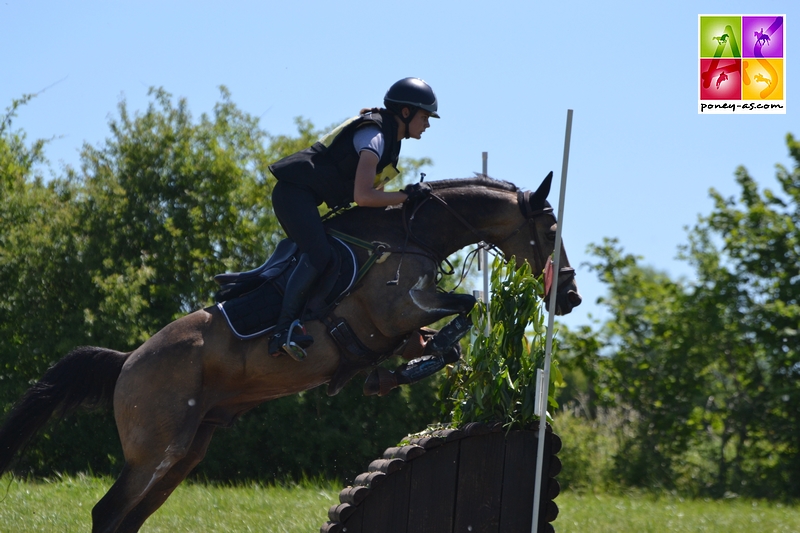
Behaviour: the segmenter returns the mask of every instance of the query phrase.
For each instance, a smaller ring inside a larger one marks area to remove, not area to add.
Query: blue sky
[[[533,190],[550,169],[560,178],[567,108],[575,110],[564,221],[564,239],[584,297],[584,305],[562,321],[572,328],[604,313],[593,303],[605,290],[585,267],[587,245],[615,236],[626,250],[644,257],[644,262],[676,276],[691,276],[690,268],[674,259],[688,227],[713,208],[707,191],[712,187],[729,196],[738,193],[732,173],[743,164],[763,187],[776,188],[775,163],[791,166],[784,140],[788,131],[800,136],[796,62],[800,30],[794,32],[798,3],[790,0],[633,2],[436,1],[260,2],[226,1],[48,2],[0,0],[0,107],[25,94],[48,89],[20,111],[15,124],[33,138],[54,138],[46,151],[57,174],[64,165],[78,166],[81,145],[102,143],[121,98],[132,111],[146,108],[148,87],[157,86],[186,99],[195,117],[210,111],[219,98],[219,85],[227,86],[240,109],[259,117],[263,128],[273,134],[294,134],[294,117],[303,116],[321,128],[338,122],[367,106],[379,105],[388,86],[401,77],[418,76],[432,84],[438,96],[441,117],[421,139],[404,143],[404,156],[433,158],[427,179],[466,177],[481,169],[481,152],[489,152],[489,174]],[[697,115],[697,18],[699,14],[786,14],[787,40],[786,115]],[[551,200],[556,203],[559,183],[555,180]]]

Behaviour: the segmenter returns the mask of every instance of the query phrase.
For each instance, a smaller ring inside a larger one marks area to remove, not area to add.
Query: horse
[[[716,85],[717,89],[719,89],[722,82],[728,80],[728,77],[726,73],[724,72],[722,72],[718,78],[717,81]]]
[[[720,36],[716,36],[712,37],[712,40],[716,40],[720,46],[721,45],[727,43],[728,35],[729,34],[724,34]]]
[[[92,509],[93,533],[129,533],[138,531],[146,519],[155,512],[204,456],[216,428],[230,426],[241,414],[266,401],[297,393],[331,382],[346,358],[321,319],[305,323],[315,340],[303,362],[287,356],[273,357],[268,353],[266,336],[244,340],[234,336],[217,306],[210,306],[184,316],[165,326],[132,352],[124,353],[101,347],[78,347],[52,366],[21,398],[0,428],[0,474],[8,470],[14,455],[52,416],[83,404],[111,401],[125,462],[114,484]],[[545,270],[555,247],[556,220],[547,201],[552,172],[534,192],[522,191],[511,183],[484,177],[426,182],[430,195],[414,205],[381,209],[356,207],[325,221],[327,228],[381,244],[388,252],[331,311],[332,317],[346,319],[358,341],[373,353],[389,356],[418,334],[420,329],[450,315],[464,316],[477,303],[473,296],[437,290],[437,274],[448,255],[478,242],[495,248],[506,257],[516,256],[517,264],[527,261],[538,274]],[[567,314],[582,301],[563,247],[560,273],[553,274],[557,296],[556,314]],[[362,249],[357,254],[363,262],[371,252]]]
[[[760,32],[755,30],[754,35],[755,39],[756,37],[756,44],[758,45],[762,45],[766,43],[768,46],[770,41],[770,36],[767,34],[763,32],[763,27]]]
[[[759,82],[763,82],[767,84],[768,86],[771,85],[771,79],[764,77],[762,74],[758,73],[754,76],[755,81]]]

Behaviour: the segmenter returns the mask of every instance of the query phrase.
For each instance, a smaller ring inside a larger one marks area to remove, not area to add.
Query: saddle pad
[[[251,339],[270,333],[275,327],[280,313],[284,287],[294,267],[275,278],[267,280],[250,291],[235,298],[217,304],[233,333],[240,339]],[[355,282],[358,269],[357,258],[349,246],[337,238],[328,236],[333,250],[334,259],[315,285],[314,293],[310,296],[310,301],[319,302],[323,305],[329,305],[345,296]],[[304,319],[313,318],[313,310],[307,309]]]
[[[271,281],[265,281],[259,287],[239,297],[216,304],[225,317],[233,333],[240,339],[254,338],[269,332],[275,327],[281,308],[282,296],[275,284]]]

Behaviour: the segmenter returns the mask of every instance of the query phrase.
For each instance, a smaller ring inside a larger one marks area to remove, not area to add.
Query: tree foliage
[[[741,192],[737,198],[726,198],[712,190],[715,207],[710,215],[700,217],[681,253],[695,271],[694,281],[673,281],[665,274],[641,265],[639,258],[626,253],[613,238],[589,249],[598,260],[590,266],[608,287],[608,295],[600,300],[612,315],[596,334],[587,329],[569,334],[567,341],[574,356],[571,362],[592,376],[600,405],[629,408],[633,434],[623,438],[616,460],[616,474],[624,484],[681,488],[718,496],[732,492],[764,497],[800,497],[800,482],[795,474],[800,468],[800,357],[798,352],[800,317],[800,144],[789,134],[787,142],[796,166],[791,170],[778,166],[777,178],[782,192],[761,191],[743,166],[735,172]]]

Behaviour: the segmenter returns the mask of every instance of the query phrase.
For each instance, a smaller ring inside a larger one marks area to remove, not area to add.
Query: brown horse
[[[78,348],[59,361],[23,396],[0,430],[0,474],[8,469],[13,455],[54,414],[85,403],[111,400],[126,462],[117,480],[92,511],[94,533],[135,532],[203,458],[216,427],[230,425],[239,415],[263,402],[316,387],[332,380],[345,357],[321,320],[306,323],[315,340],[302,363],[287,356],[270,357],[265,336],[243,341],[232,334],[218,307],[212,306],[175,320],[129,354],[96,347]],[[358,341],[374,354],[391,355],[422,327],[450,315],[467,313],[475,303],[473,296],[436,291],[437,273],[442,261],[457,250],[477,242],[491,243],[506,256],[528,261],[536,272],[544,271],[554,247],[556,221],[545,199],[549,190],[551,174],[535,193],[519,191],[513,184],[484,178],[430,182],[431,195],[414,207],[380,209],[356,208],[326,221],[330,229],[384,244],[388,251],[331,313],[332,318],[346,318]],[[558,313],[565,314],[581,302],[565,253],[560,259],[565,268],[558,278]],[[368,252],[361,250],[362,262]]]

